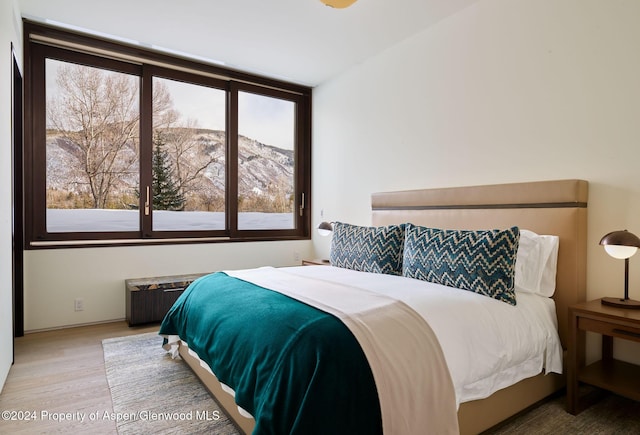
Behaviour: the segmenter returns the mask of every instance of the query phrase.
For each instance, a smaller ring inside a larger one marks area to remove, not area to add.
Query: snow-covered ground
[[[80,209],[47,209],[47,231],[51,233],[60,232],[124,231],[139,231],[139,220],[140,212],[136,210]],[[221,212],[181,211],[153,211],[153,231],[182,231],[221,230],[225,228],[225,214]],[[247,212],[238,214],[238,223],[239,229],[294,229],[293,213],[271,213]]]

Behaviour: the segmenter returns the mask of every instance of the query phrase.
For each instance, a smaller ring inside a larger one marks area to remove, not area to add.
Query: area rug
[[[518,435],[522,434],[549,435],[635,435],[640,434],[640,403],[626,398],[583,385],[581,389],[581,395],[594,396],[599,399],[576,416],[566,413],[566,395],[562,394],[552,399],[546,401],[530,410],[519,415],[484,433],[483,435]]]
[[[154,333],[136,335],[103,340],[103,344],[106,372],[114,409],[114,417],[120,418],[116,423],[118,434],[169,434],[204,433],[227,435],[240,433],[183,361],[179,359],[172,359],[161,346],[163,338]],[[519,434],[564,434],[587,434],[591,435],[620,434],[640,434],[640,403],[611,394],[605,394],[603,398],[577,416],[565,412],[565,395],[561,395],[511,419],[485,433],[494,435]]]
[[[167,434],[206,433],[227,435],[240,433],[188,367],[180,358],[172,359],[161,346],[163,339],[156,332],[102,340],[107,378],[112,398],[114,413],[118,434]]]

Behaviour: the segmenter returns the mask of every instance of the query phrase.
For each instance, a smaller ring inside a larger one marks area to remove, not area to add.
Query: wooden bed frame
[[[377,226],[409,222],[420,225],[449,229],[472,229],[505,228],[515,225],[542,234],[554,234],[560,237],[557,276],[557,288],[554,296],[558,317],[559,334],[565,350],[568,336],[568,306],[586,300],[586,239],[588,182],[581,180],[559,180],[535,182],[377,193],[372,195],[372,225]],[[540,374],[497,392],[488,398],[464,403],[459,406],[458,417],[461,434],[476,434],[488,429],[515,414],[533,405],[563,387],[565,383],[565,376]],[[246,433],[251,433],[255,421],[240,415],[231,396],[222,390],[219,382],[204,369],[185,347],[181,345],[179,353],[241,430]]]

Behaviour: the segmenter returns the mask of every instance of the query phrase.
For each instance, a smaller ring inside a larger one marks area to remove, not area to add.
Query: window
[[[153,231],[224,230],[226,221],[226,180],[226,94],[225,90],[153,76],[152,182],[150,187],[153,194],[152,206],[153,214]]]
[[[239,190],[238,201],[238,229],[290,229],[295,227],[295,214],[293,208],[295,200],[294,179],[295,157],[294,153],[295,107],[294,102],[278,98],[242,91],[238,93],[238,186]]]
[[[174,243],[178,242],[293,239],[310,237],[310,88],[227,70],[25,22],[26,55],[29,60],[26,79],[25,183],[27,240],[31,248],[96,244]]]
[[[140,227],[137,215],[137,190],[139,186],[140,161],[139,154],[139,105],[140,83],[135,75],[45,58],[45,92],[47,97],[45,102],[46,130],[44,152],[46,160],[46,233],[117,231],[139,231]]]

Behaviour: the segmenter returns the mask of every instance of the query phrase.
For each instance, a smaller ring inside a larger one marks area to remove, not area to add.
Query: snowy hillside
[[[226,149],[224,131],[200,129],[173,129],[163,131],[167,138],[166,149],[171,156],[173,169],[177,171],[198,173],[186,185],[189,194],[203,196],[224,198],[225,184]],[[287,150],[264,144],[240,135],[239,140],[238,161],[239,197],[257,197],[277,194],[283,196],[293,196],[294,154],[292,150]],[[57,132],[49,130],[47,136],[47,190],[60,192],[68,196],[77,195],[88,195],[89,187],[86,174],[83,168],[84,158],[81,148]],[[138,192],[139,166],[136,158],[137,152],[137,145],[133,141],[119,151],[116,165],[119,175],[110,195],[114,197],[129,195],[126,199],[130,203],[132,192]],[[49,200],[48,208],[78,208]],[[173,144],[178,142],[178,136],[189,145],[181,143],[182,149]],[[191,209],[202,209],[193,205]],[[205,166],[205,170],[196,170]]]

